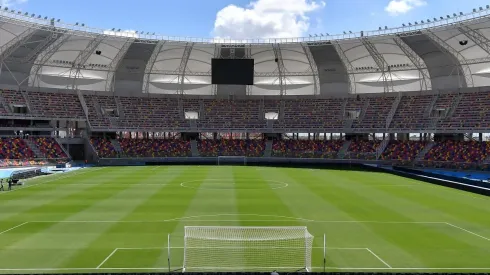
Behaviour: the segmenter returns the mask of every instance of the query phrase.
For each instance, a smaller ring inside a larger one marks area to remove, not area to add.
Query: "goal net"
[[[218,156],[217,163],[217,165],[246,165],[247,163],[246,157],[244,156]]]
[[[299,271],[311,272],[311,265],[313,236],[308,232],[307,227],[242,227],[212,226],[186,226],[184,238],[184,254],[183,271]]]

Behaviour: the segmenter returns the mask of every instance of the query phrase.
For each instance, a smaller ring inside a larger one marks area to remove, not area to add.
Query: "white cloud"
[[[395,16],[406,13],[415,8],[418,7],[423,6],[428,4],[425,0],[391,0],[385,8],[385,11],[389,13],[390,15]]]
[[[5,7],[12,7],[18,4],[22,4],[27,2],[29,0],[0,0],[0,6]]]
[[[308,14],[324,7],[326,2],[319,0],[257,0],[250,3],[246,8],[233,5],[229,5],[219,11],[216,16],[213,33],[215,37],[224,38],[240,39],[253,38],[277,38],[298,37],[303,36],[310,26]]]
[[[139,36],[135,30],[122,30],[116,31],[110,30],[106,30],[102,33],[109,35],[119,36],[126,37],[138,38]]]

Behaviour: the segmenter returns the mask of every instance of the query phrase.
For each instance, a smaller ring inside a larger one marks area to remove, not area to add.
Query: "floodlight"
[[[476,9],[473,9],[473,12],[476,12]]]
[[[153,32],[152,35],[155,35],[155,32]]]
[[[463,16],[464,15],[463,12],[460,12],[460,15]]]
[[[451,18],[448,14],[447,17],[449,20]]]
[[[385,26],[385,30],[389,29],[387,28],[389,27]]]
[[[434,17],[434,19],[433,17],[434,21],[437,21],[437,18]]]
[[[112,28],[112,31],[115,31],[115,28]]]
[[[428,18],[427,21],[429,24],[431,22]]]
[[[490,9],[490,5],[486,5],[486,8],[489,9]]]
[[[345,31],[342,33],[347,34]]]
[[[401,25],[404,27],[406,27],[406,25],[404,24]]]
[[[413,23],[416,25],[418,25],[418,22],[416,21]]]
[[[60,19],[58,19],[57,22],[60,22]]]
[[[309,33],[309,37],[312,37],[311,33],[310,35]]]
[[[484,9],[481,7],[479,7],[479,10],[482,11]]]
[[[45,15],[44,20],[47,20],[49,18],[46,16]]]
[[[457,17],[456,13],[453,13],[453,16],[456,17]]]
[[[83,27],[86,25],[83,23],[80,25]]]
[[[409,23],[408,22],[409,26],[413,26],[411,25],[413,24]]]
[[[352,31],[350,31],[348,32],[352,34]]]
[[[21,14],[21,11],[18,11],[18,14]]]
[[[422,19],[421,22],[423,25],[425,23]]]
[[[440,19],[443,20],[444,20],[444,17],[441,16]]]
[[[6,11],[8,11],[8,8],[6,7],[3,9]]]
[[[36,18],[40,19],[41,17],[41,15],[37,15],[39,16]]]
[[[381,26],[380,28],[379,26],[379,30],[382,30]]]
[[[78,26],[79,24],[77,21],[75,25]]]
[[[26,13],[23,15],[27,16],[28,14],[28,12],[24,12]]]
[[[328,36],[331,34],[327,33],[325,34]]]

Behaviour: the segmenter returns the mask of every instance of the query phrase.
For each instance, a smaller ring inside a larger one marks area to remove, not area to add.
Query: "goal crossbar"
[[[184,256],[183,271],[216,270],[264,271],[283,270],[293,271],[298,270],[311,271],[311,260],[313,237],[304,226],[293,226],[289,227],[283,226],[276,227],[238,226],[186,226],[184,238]]]

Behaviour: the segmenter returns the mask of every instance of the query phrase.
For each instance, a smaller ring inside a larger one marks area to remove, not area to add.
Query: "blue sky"
[[[337,34],[346,31],[374,30],[381,26],[396,27],[404,23],[418,21],[460,12],[470,12],[473,8],[490,4],[489,0],[319,0],[140,0],[136,1],[120,0],[0,0],[3,7],[7,5],[12,9],[58,18],[67,23],[82,22],[89,26],[107,29],[137,30],[175,36],[246,38],[269,37],[294,37],[317,33]]]

